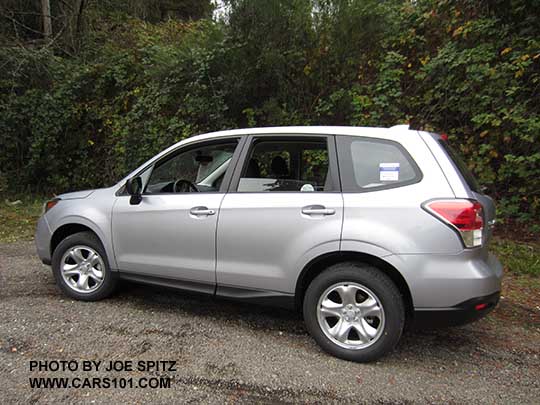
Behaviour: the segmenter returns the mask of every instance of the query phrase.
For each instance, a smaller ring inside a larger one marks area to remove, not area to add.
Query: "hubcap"
[[[384,329],[385,319],[383,306],[378,298],[370,289],[357,283],[341,282],[331,286],[322,294],[317,307],[317,315],[319,324],[322,330],[331,341],[341,347],[354,350],[365,348],[375,343],[380,337]]]
[[[80,293],[90,293],[98,289],[103,284],[105,267],[102,257],[92,248],[87,246],[79,245],[71,248],[64,253],[61,262],[61,274],[66,284],[72,289]]]

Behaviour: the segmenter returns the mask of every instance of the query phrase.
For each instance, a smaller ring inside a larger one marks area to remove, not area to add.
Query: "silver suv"
[[[406,125],[389,128],[329,127],[290,127],[232,130],[197,136],[181,141],[146,162],[113,187],[65,194],[46,203],[45,212],[37,225],[36,244],[41,261],[50,264],[59,287],[72,298],[91,301],[109,297],[119,279],[175,288],[227,298],[288,307],[302,311],[307,329],[322,348],[337,357],[355,361],[371,361],[394,349],[406,324],[432,326],[467,323],[486,315],[498,303],[502,273],[501,264],[488,250],[495,213],[493,201],[481,192],[474,178],[448,145],[445,136],[411,130]]]

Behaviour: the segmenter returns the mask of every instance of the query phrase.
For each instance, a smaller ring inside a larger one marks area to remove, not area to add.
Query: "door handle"
[[[308,215],[324,215],[322,216],[330,215],[334,215],[336,210],[332,209],[328,209],[322,205],[313,205],[311,206],[307,206],[302,208],[302,213]]]
[[[215,210],[209,209],[207,207],[201,206],[197,206],[199,207],[195,207],[191,208],[190,213],[191,214],[197,216],[206,216],[213,215],[215,214]]]

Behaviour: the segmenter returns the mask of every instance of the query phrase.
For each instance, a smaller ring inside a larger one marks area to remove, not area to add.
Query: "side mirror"
[[[127,180],[126,185],[126,190],[131,197],[130,202],[131,205],[135,205],[139,204],[142,200],[142,181],[141,177],[134,177]]]

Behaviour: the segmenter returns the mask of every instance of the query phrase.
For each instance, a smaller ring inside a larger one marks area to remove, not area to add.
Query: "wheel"
[[[307,329],[323,350],[337,357],[350,361],[365,362],[376,360],[393,349],[401,337],[405,321],[405,312],[404,305],[400,292],[391,279],[378,269],[370,265],[358,263],[341,263],[330,267],[316,277],[307,288],[303,304],[303,314]]]
[[[92,232],[81,232],[69,236],[60,242],[53,253],[52,260],[53,273],[57,284],[66,295],[79,300],[94,301],[105,298],[113,293],[117,280],[116,275],[111,272],[105,250],[97,237]]]

